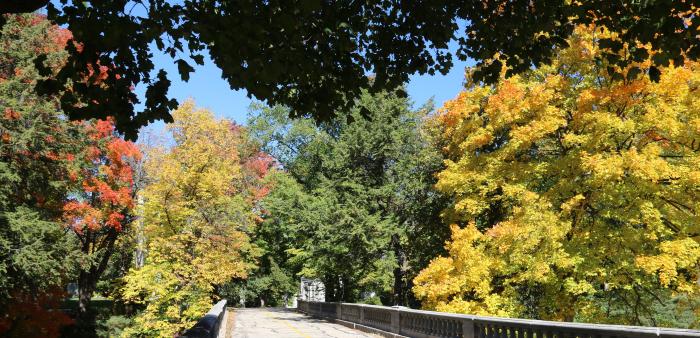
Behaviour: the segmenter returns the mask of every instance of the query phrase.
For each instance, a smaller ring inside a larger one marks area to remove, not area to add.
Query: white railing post
[[[392,309],[391,312],[391,332],[395,333],[400,334],[400,309]]]
[[[474,326],[474,322],[472,318],[468,319],[462,320],[462,334],[463,338],[473,338],[475,337]]]
[[[360,311],[359,309],[360,321],[359,319],[360,324],[364,325],[365,323],[365,319],[364,306],[362,304],[358,304],[359,306]]]

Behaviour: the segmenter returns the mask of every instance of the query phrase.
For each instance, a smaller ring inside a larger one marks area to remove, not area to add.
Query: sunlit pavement
[[[269,308],[257,308],[253,309],[235,309],[235,325],[233,331],[233,337],[240,338],[275,337],[314,338],[328,337],[335,338],[358,337],[376,337],[343,326],[307,316],[287,309]]]

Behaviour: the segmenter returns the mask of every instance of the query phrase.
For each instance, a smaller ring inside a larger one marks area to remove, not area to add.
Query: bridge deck
[[[341,325],[309,317],[299,313],[284,309],[266,308],[257,308],[253,309],[237,309],[234,314],[235,318],[235,324],[233,330],[233,337],[238,338],[254,338],[261,337],[283,338],[287,337],[296,338],[319,338],[323,337],[338,338],[363,337],[376,337],[346,327]]]

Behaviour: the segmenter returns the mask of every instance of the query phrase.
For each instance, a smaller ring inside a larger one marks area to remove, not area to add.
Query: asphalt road
[[[270,337],[281,338],[285,337],[298,338],[339,338],[362,337],[376,337],[340,325],[309,317],[291,310],[274,308],[256,308],[252,309],[235,309],[234,318],[233,338],[259,338]]]

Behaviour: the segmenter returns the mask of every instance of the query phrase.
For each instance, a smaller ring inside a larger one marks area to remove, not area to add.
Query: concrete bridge
[[[322,319],[316,318],[300,313],[292,309],[260,308],[252,309],[237,309],[232,313],[228,313],[234,317],[234,326],[232,331],[228,337],[241,338],[276,337],[307,338],[343,338],[366,337],[376,337],[348,327]]]
[[[218,304],[192,329],[184,336],[202,338],[245,338],[262,337],[281,338],[285,337],[300,338],[328,337],[333,338],[360,337],[397,337],[440,338],[700,338],[700,331],[694,330],[648,327],[576,323],[477,316],[348,303],[314,302],[298,301],[298,309],[274,309],[270,308],[225,310],[225,300],[224,305]]]

